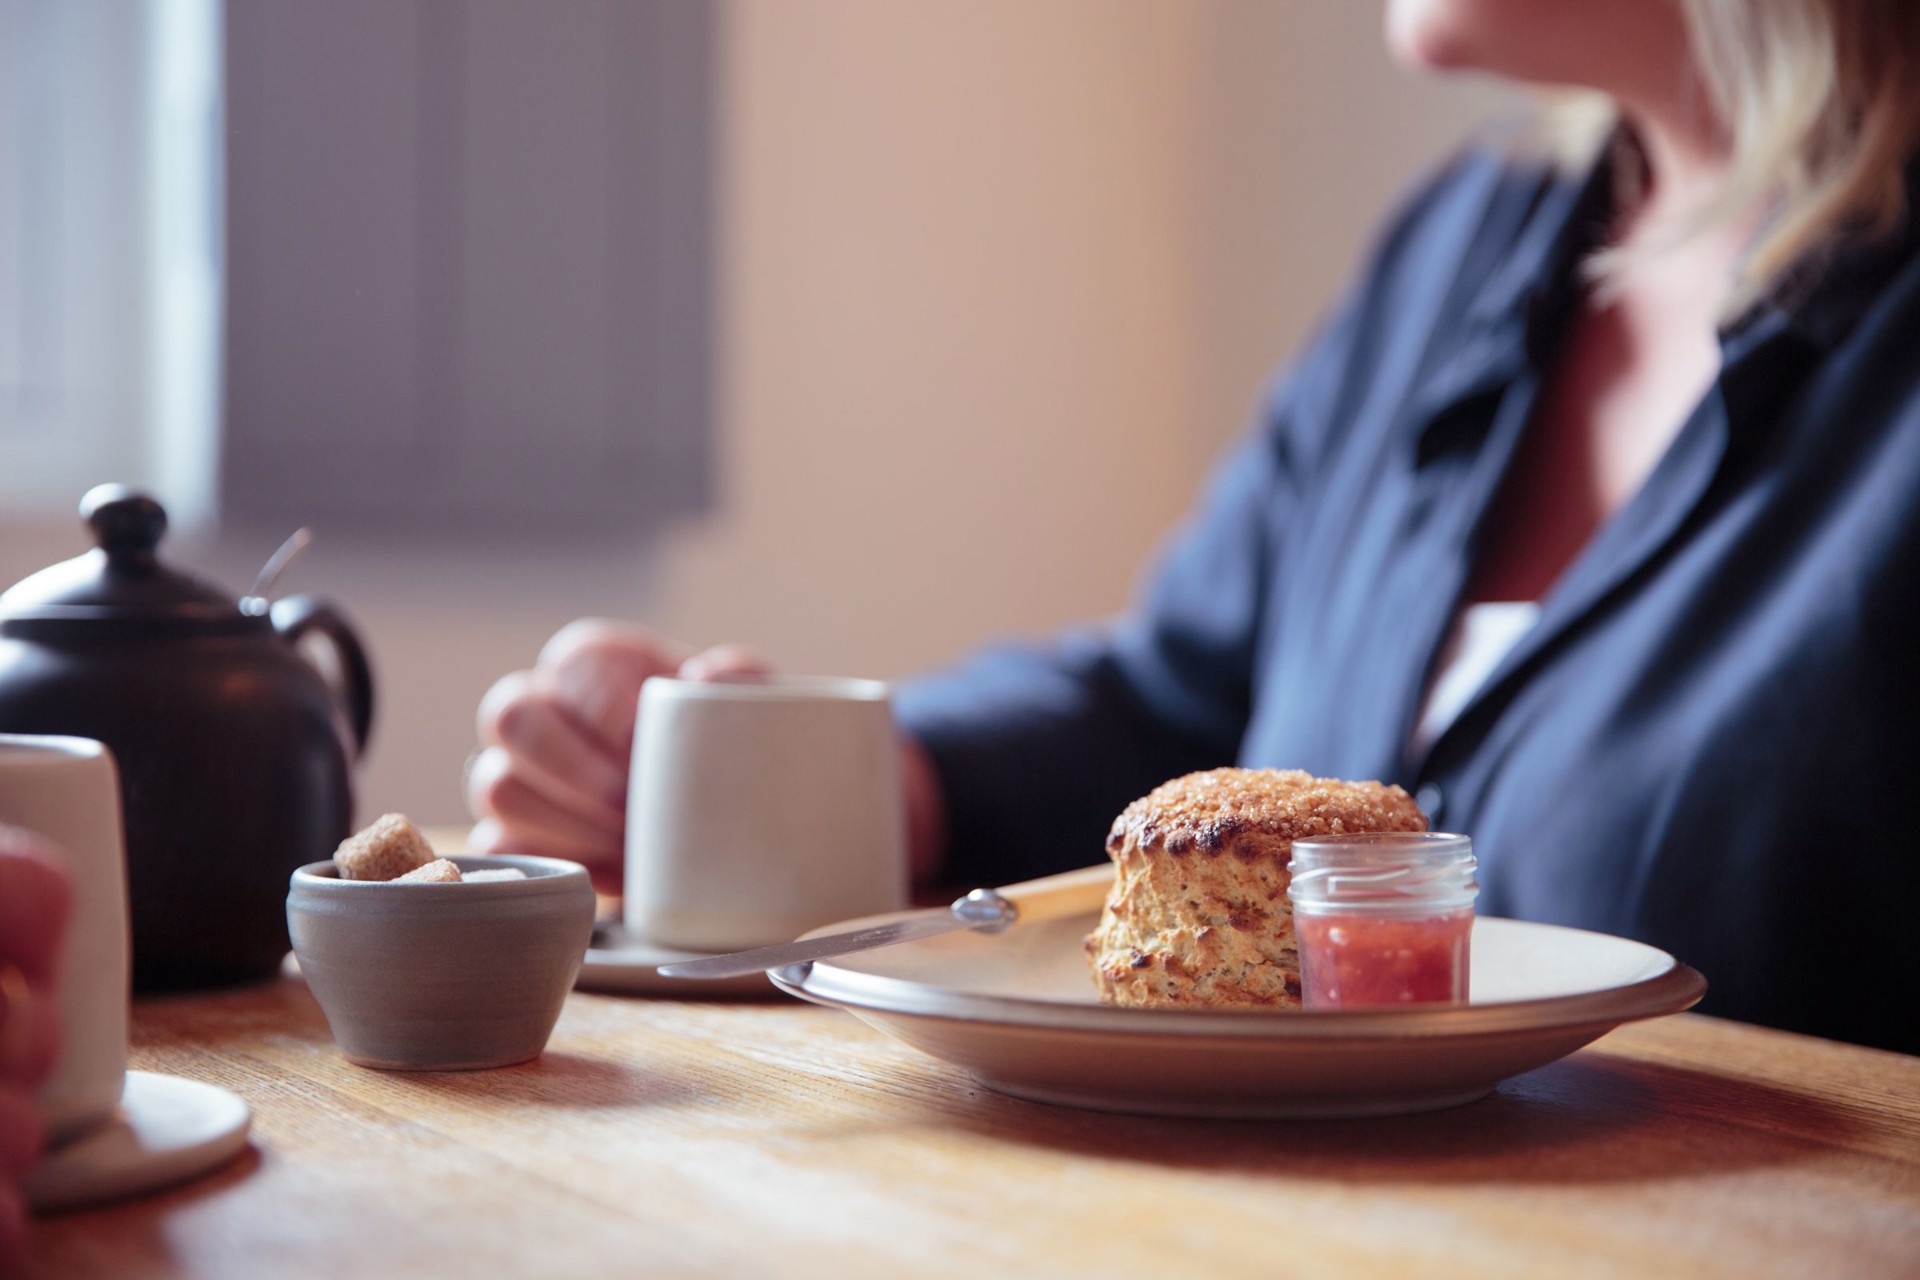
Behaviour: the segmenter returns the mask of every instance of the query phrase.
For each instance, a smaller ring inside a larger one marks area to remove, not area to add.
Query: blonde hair
[[[1730,167],[1718,191],[1683,228],[1683,236],[1759,207],[1768,210],[1764,223],[1742,258],[1724,309],[1732,314],[1791,285],[1803,271],[1817,271],[1824,256],[1842,243],[1890,235],[1907,216],[1903,163],[1920,139],[1920,0],[1679,0],[1708,104],[1727,133]],[[1589,107],[1560,112],[1561,137],[1596,137],[1597,114]],[[1589,265],[1602,281],[1616,274],[1631,256],[1604,250]]]

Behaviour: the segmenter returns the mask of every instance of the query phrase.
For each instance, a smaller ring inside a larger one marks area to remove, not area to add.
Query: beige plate
[[[958,1064],[990,1090],[1039,1101],[1115,1111],[1214,1117],[1329,1117],[1405,1113],[1443,1108],[1480,1098],[1509,1076],[1551,1063],[1624,1022],[1682,1011],[1699,1001],[1707,985],[1698,972],[1645,944],[1576,929],[1483,918],[1474,926],[1470,1005],[1405,1011],[1201,1012],[1122,1009],[1097,1002],[1081,941],[1095,924],[1112,869],[1103,866],[1048,879],[1045,913],[1029,913],[1002,936],[959,933],[773,972],[774,984],[802,998],[843,1009],[934,1057]],[[832,925],[826,933],[890,918]]]

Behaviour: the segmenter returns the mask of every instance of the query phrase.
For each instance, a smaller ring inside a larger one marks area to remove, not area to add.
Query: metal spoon
[[[262,567],[248,595],[241,602],[242,609],[248,613],[263,614],[268,612],[270,603],[266,597],[278,578],[297,557],[306,550],[314,539],[310,528],[301,527],[288,537]]]

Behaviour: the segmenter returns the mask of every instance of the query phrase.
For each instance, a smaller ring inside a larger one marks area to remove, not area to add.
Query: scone
[[[1401,788],[1376,782],[1352,783],[1314,777],[1304,772],[1228,768],[1195,773],[1168,781],[1129,806],[1114,822],[1105,847],[1116,865],[1116,879],[1096,930],[1086,942],[1100,999],[1109,1003],[1147,1007],[1299,1007],[1301,987],[1287,871],[1293,840],[1353,832],[1426,830],[1426,818]]]

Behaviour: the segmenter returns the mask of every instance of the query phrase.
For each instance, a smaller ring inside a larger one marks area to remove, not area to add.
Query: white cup
[[[907,899],[907,856],[898,742],[885,684],[869,680],[792,676],[703,682],[654,677],[643,684],[639,700],[629,795],[624,908],[627,930],[660,946],[699,951],[727,951],[787,941],[818,925],[902,908]]]
[[[73,889],[73,906],[58,965],[61,1042],[55,1065],[36,1097],[52,1143],[66,1141],[109,1117],[120,1101],[126,1073],[130,981],[127,895],[119,784],[114,760],[104,744],[84,738],[0,734],[0,822],[40,835],[64,853]]]

